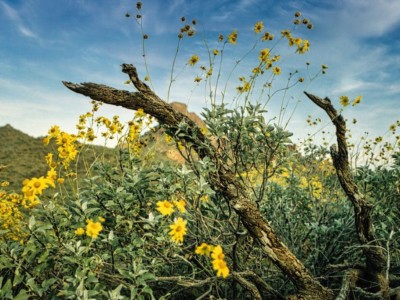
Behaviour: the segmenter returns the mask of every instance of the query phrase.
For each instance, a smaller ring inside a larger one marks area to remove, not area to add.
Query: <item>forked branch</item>
[[[250,200],[251,194],[236,177],[232,169],[222,163],[218,153],[208,137],[204,136],[198,126],[184,115],[174,110],[171,105],[160,99],[145,83],[140,80],[135,67],[125,63],[121,70],[128,75],[138,92],[131,92],[118,90],[107,86],[91,83],[76,84],[64,81],[65,86],[71,90],[89,97],[94,100],[135,110],[141,108],[146,113],[156,118],[160,124],[169,126],[173,130],[177,131],[183,122],[187,124],[187,133],[183,138],[197,153],[200,159],[207,157],[218,167],[216,171],[209,173],[207,179],[211,187],[228,201],[239,216],[243,223],[254,239],[258,242],[264,254],[287,275],[299,291],[290,299],[333,299],[332,291],[322,286],[278,237],[267,221],[263,217],[254,202]]]

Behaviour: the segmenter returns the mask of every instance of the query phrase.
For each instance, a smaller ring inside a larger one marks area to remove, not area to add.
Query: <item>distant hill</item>
[[[6,126],[0,127],[0,139],[1,143],[0,148],[0,181],[9,181],[11,186],[19,189],[24,178],[35,177],[45,175],[47,171],[47,167],[44,158],[48,151],[43,145],[41,139],[32,137],[18,130],[7,124]]]
[[[45,176],[48,170],[48,167],[45,161],[45,157],[54,147],[43,145],[42,138],[34,138],[18,130],[8,124],[0,128],[0,182],[5,181],[10,181],[10,186],[6,189],[19,192],[22,186],[22,182],[26,178]],[[88,146],[82,154],[83,160],[90,163],[93,162],[98,154],[104,154],[106,158],[112,159],[114,150],[109,148],[98,146]],[[83,164],[78,164],[78,169],[84,170]]]
[[[9,180],[10,184],[9,190],[21,191],[22,181],[26,178],[39,177],[45,175],[48,169],[44,157],[51,151],[52,147],[43,145],[42,138],[34,138],[18,130],[8,124],[0,128],[0,182]],[[147,146],[145,151],[152,151],[157,152],[155,159],[163,158],[178,163],[183,163],[184,160],[175,147],[166,145],[164,135],[162,129],[146,134],[145,138]],[[93,162],[98,155],[103,154],[106,160],[111,160],[115,159],[116,149],[89,145],[85,149],[81,154],[82,161]],[[201,118],[194,113],[189,112],[185,104],[175,102],[170,104],[178,111],[186,115],[201,127],[205,126]],[[85,170],[83,164],[77,165],[81,172]]]

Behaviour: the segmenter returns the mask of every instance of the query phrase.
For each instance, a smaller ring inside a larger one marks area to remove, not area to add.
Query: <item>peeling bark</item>
[[[264,253],[291,280],[299,292],[290,299],[323,299],[328,300],[333,298],[333,292],[320,284],[297,258],[278,237],[252,201],[249,200],[251,193],[237,180],[233,171],[228,167],[223,165],[217,151],[209,139],[203,134],[195,123],[182,114],[176,111],[167,103],[159,98],[145,83],[140,80],[135,67],[128,64],[122,64],[122,71],[128,75],[138,92],[131,92],[118,90],[107,86],[91,83],[76,84],[68,82],[63,82],[66,87],[73,91],[89,97],[94,100],[135,110],[141,108],[146,113],[156,118],[161,124],[166,125],[173,129],[177,130],[182,122],[189,124],[187,134],[184,138],[198,154],[199,158],[209,157],[214,164],[218,167],[217,171],[210,173],[207,179],[211,187],[228,201],[239,216],[245,226],[252,236],[260,245]]]

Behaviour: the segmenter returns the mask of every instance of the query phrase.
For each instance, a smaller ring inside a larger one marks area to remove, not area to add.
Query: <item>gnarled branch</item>
[[[183,138],[197,153],[200,159],[207,157],[217,166],[222,166],[209,174],[207,179],[211,187],[228,201],[239,216],[241,220],[254,239],[258,241],[265,255],[288,276],[299,292],[294,298],[303,299],[333,299],[332,291],[322,286],[310,273],[298,259],[277,236],[273,230],[263,217],[254,202],[249,199],[251,194],[243,184],[237,180],[233,171],[222,163],[217,151],[208,138],[204,136],[196,124],[184,115],[174,110],[171,105],[162,100],[144,83],[140,80],[135,67],[129,64],[123,64],[122,71],[128,74],[137,91],[133,93],[119,90],[103,85],[91,83],[74,84],[69,82],[64,82],[65,86],[71,90],[89,97],[94,100],[131,109],[142,109],[146,113],[156,118],[161,124],[166,125],[177,131],[181,122],[187,123],[187,133]]]
[[[348,149],[346,139],[346,123],[343,117],[336,111],[328,97],[324,99],[309,93],[304,92],[310,100],[323,109],[328,115],[336,128],[337,145],[331,145],[331,155],[336,172],[340,183],[344,191],[354,208],[355,223],[355,227],[358,237],[359,242],[364,246],[363,249],[366,260],[366,275],[368,280],[371,280],[379,286],[379,290],[388,298],[389,288],[388,281],[385,277],[386,271],[386,260],[382,247],[377,240],[374,231],[371,215],[372,206],[360,192],[352,177],[350,167],[348,156]]]

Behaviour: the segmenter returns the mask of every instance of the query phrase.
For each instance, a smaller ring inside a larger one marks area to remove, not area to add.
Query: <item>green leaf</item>
[[[29,219],[28,227],[31,231],[33,228],[33,227],[36,223],[35,217],[33,214]]]
[[[12,299],[16,300],[27,300],[31,297],[30,296],[25,289],[22,289],[19,293],[19,294]]]

